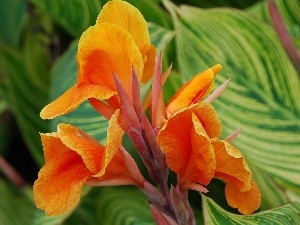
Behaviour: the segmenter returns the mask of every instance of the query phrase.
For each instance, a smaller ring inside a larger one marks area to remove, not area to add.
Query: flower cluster
[[[229,143],[236,133],[224,140],[220,140],[221,130],[221,122],[211,102],[223,92],[228,82],[221,86],[214,92],[208,96],[212,90],[215,77],[221,69],[221,65],[216,65],[197,75],[180,89],[165,106],[162,87],[172,67],[162,74],[160,53],[155,62],[156,48],[151,44],[146,22],[137,9],[128,3],[120,0],[112,0],[104,6],[94,26],[89,27],[82,35],[79,41],[77,54],[78,72],[77,83],[56,100],[44,107],[40,114],[43,119],[50,119],[70,112],[79,106],[83,101],[88,100],[97,111],[109,120],[106,146],[101,145],[98,141],[80,129],[68,124],[58,124],[57,132],[41,134],[45,160],[45,164],[40,171],[33,188],[36,205],[50,215],[63,214],[73,209],[79,202],[83,185],[96,186],[135,185],[143,191],[149,200],[155,220],[163,224],[195,224],[195,219],[187,197],[188,190],[195,190],[204,193],[208,191],[206,187],[214,177],[226,182],[225,193],[229,205],[237,209],[243,214],[251,214],[260,206],[260,192],[252,177],[251,171],[239,150]],[[154,186],[142,176],[137,165],[131,156],[122,145],[122,137],[125,132],[129,136],[149,172],[149,176],[159,189]],[[142,102],[140,98],[140,84],[152,81],[152,88]],[[168,169],[177,173],[177,186],[168,187]],[[145,114],[146,109],[150,111],[150,120]]]

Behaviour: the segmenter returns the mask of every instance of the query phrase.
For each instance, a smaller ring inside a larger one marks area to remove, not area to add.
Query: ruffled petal
[[[213,177],[215,171],[216,163],[214,151],[213,147],[201,123],[197,117],[193,112],[191,120],[193,121],[193,126],[191,130],[191,148],[192,146],[191,152],[190,159],[187,165],[185,173],[181,181],[187,183],[191,182],[198,183],[205,185],[208,185],[210,181]]]
[[[41,118],[46,119],[51,119],[58,116],[66,114],[72,111],[78,107],[84,101],[89,98],[95,98],[100,100],[109,98],[115,94],[116,92],[106,87],[101,86],[92,84],[87,84],[83,85],[77,86],[76,85],[72,87],[68,90],[62,95],[58,98],[43,108],[40,113]]]
[[[180,109],[196,103],[199,102],[205,98],[211,91],[213,87],[214,81],[214,79],[217,73],[221,70],[222,66],[218,64],[209,69],[197,75],[187,83],[179,89],[169,102],[169,103],[166,108],[167,114],[168,116]]]
[[[216,138],[211,141],[214,147],[216,158],[216,168],[215,177],[221,179],[227,183],[230,183],[237,187],[241,192],[248,191],[251,187],[252,174],[247,164],[240,151],[236,148],[227,142],[228,141],[219,140]]]
[[[57,215],[65,213],[73,209],[79,202],[82,191],[83,184],[93,173],[87,169],[80,156],[75,152],[69,149],[61,142],[59,138],[52,134],[41,134],[41,137],[46,157],[46,162],[38,174],[38,179],[34,182],[33,191],[34,199],[38,208],[43,209],[47,215]]]
[[[79,42],[78,47],[77,59],[79,72],[78,77],[78,83],[90,83],[100,85],[108,88],[114,91],[117,91],[113,77],[113,73],[118,77],[128,94],[131,96],[131,85],[132,67],[133,67],[140,82],[141,81],[144,65],[141,53],[129,32],[116,24],[99,23],[88,28],[82,35]]]
[[[139,49],[142,54],[143,60],[145,66],[143,74],[142,82],[146,83],[153,75],[155,60],[156,50],[154,46],[150,42],[150,37],[147,24],[143,16],[137,8],[128,3],[124,1],[115,0],[107,3],[103,8],[97,19],[97,23],[104,23],[115,24],[123,28],[128,31],[134,40]]]
[[[79,155],[80,155],[85,165],[88,169],[94,173],[97,173],[100,169],[100,163],[103,156],[104,150],[105,152],[105,147],[103,146],[92,137],[78,128],[67,124],[60,123],[57,127],[58,136],[64,145],[71,149]]]
[[[184,175],[188,162],[189,162],[192,150],[191,141],[191,131],[193,124],[191,118],[191,111],[187,110],[187,111],[180,112],[168,119],[159,132],[157,137],[157,141],[166,158],[166,161],[170,169],[175,172],[181,177]]]
[[[220,121],[212,106],[207,103],[200,103],[186,108],[177,112],[171,117],[167,121],[163,126],[160,131],[157,138],[158,143],[165,155],[168,166],[181,177],[183,182],[198,182],[202,184],[208,184],[214,173],[215,165],[214,151],[209,138],[220,134]]]
[[[250,214],[254,212],[254,211],[258,209],[261,203],[261,195],[258,187],[254,181],[252,179],[251,183],[251,187],[250,190],[242,192],[241,192],[239,188],[232,183],[228,183],[225,188],[225,193],[227,201],[230,206],[234,208],[237,208],[240,213],[245,214]]]
[[[203,102],[196,104],[186,108],[185,110],[189,110],[193,112],[197,117],[201,123],[207,134],[209,138],[213,138],[218,137],[220,136],[222,132],[222,128],[220,119],[217,114],[217,113],[214,108],[210,103],[206,103]]]
[[[112,160],[118,152],[121,146],[122,142],[123,131],[122,130],[118,122],[118,118],[120,113],[120,110],[116,110],[115,115],[114,113],[110,120],[107,132],[107,137],[105,151],[101,160],[98,162],[102,164],[99,171],[95,176],[99,177],[107,173],[106,168],[108,167]]]

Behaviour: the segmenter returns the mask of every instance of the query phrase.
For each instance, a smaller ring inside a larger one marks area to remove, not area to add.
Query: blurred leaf
[[[1,17],[0,24],[0,44],[7,44],[15,47],[19,46],[21,37],[21,33],[22,27],[27,16],[25,1],[21,0],[1,0],[0,3],[0,13]]]
[[[42,65],[47,58],[47,56],[42,49],[43,47],[39,44],[39,40],[34,36],[28,35],[29,39],[33,38],[35,40],[30,40],[29,46],[24,48],[24,55],[18,50],[5,46],[0,46],[1,50],[0,58],[1,72],[1,81],[4,85],[4,89],[1,90],[3,95],[6,99],[7,103],[15,116],[25,142],[31,151],[33,157],[39,165],[43,164],[43,157],[39,134],[38,132],[45,132],[48,128],[48,122],[39,118],[39,113],[41,109],[45,104],[48,98],[48,93],[47,95],[48,88],[46,84],[48,79],[46,70],[36,69],[30,70],[31,66],[35,67],[35,65]],[[31,51],[31,48],[35,49],[32,53],[29,58],[25,58],[22,56],[29,54],[25,51]],[[44,74],[34,74],[38,71],[44,71]]]
[[[221,224],[225,224],[246,225],[244,224],[250,225],[273,224],[271,225],[294,224],[300,224],[300,219],[299,215],[300,211],[300,203],[291,203],[278,208],[251,215],[244,216],[240,215],[233,214],[226,211],[220,207],[209,198],[202,195],[203,199],[204,212],[204,216],[205,224],[215,224],[213,225]]]
[[[202,1],[196,0],[173,0],[171,1],[179,4],[183,4],[196,6],[202,8],[222,7],[230,7],[241,8],[245,8],[251,5],[256,2],[260,1],[262,0],[249,0],[245,1],[237,0],[200,0]]]
[[[66,0],[62,1],[58,0],[30,0],[34,5],[45,12],[50,14],[55,22],[61,26],[71,35],[75,37],[80,36],[82,32],[88,28],[91,25],[95,24],[96,19],[103,5],[103,0],[88,0],[90,1],[82,0]]]
[[[0,202],[0,220],[1,225],[32,225],[32,220],[34,213],[35,207],[33,203],[24,195],[22,191],[6,181],[0,178],[0,191],[1,195]],[[26,189],[29,187],[25,187]]]
[[[274,0],[274,1],[280,12],[281,16],[288,27],[294,24],[298,24],[299,26],[300,16],[299,12],[300,10],[300,1],[298,0],[288,0],[290,1],[282,0]],[[248,8],[247,11],[248,12],[256,17],[265,21],[271,24],[271,21],[268,9],[267,2],[268,1],[261,1]]]
[[[286,204],[290,201],[289,200],[285,193],[278,186],[274,181],[270,175],[256,167],[251,167],[251,165],[250,165],[253,176],[253,179],[258,183],[260,191],[262,196],[262,200],[260,208],[262,210],[266,210],[281,206],[282,205]]]
[[[173,38],[175,34],[172,30],[169,30],[156,24],[152,23],[148,23],[148,27],[152,44],[156,46],[157,55],[159,52],[164,51],[164,50],[169,44]]]
[[[169,28],[171,24],[171,20],[167,13],[156,3],[152,0],[151,1],[147,0],[125,0],[128,2],[133,5],[141,12],[144,17],[146,21],[154,23],[166,28]]]
[[[179,66],[184,80],[188,80],[196,74],[217,63],[223,64],[223,68],[216,80],[216,87],[231,77],[232,81],[226,91],[219,100],[215,101],[214,105],[222,120],[224,137],[241,126],[243,130],[234,143],[242,152],[245,156],[254,166],[267,172],[281,184],[298,192],[300,191],[300,138],[300,125],[299,121],[300,109],[300,86],[299,77],[284,52],[272,28],[249,15],[238,10],[220,9],[203,10],[185,6],[178,8],[166,1],[166,5],[172,13],[176,32],[176,47]]]
[[[146,225],[155,225],[147,200],[144,194],[140,190],[135,187],[122,187],[112,187],[102,188],[101,194],[98,196],[97,203],[97,212],[99,224],[104,225],[110,225],[114,224],[121,225],[131,224]]]

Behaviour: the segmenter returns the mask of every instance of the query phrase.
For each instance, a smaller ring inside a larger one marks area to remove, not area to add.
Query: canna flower
[[[208,192],[202,185],[207,186],[213,178],[218,178],[226,182],[225,194],[229,205],[239,210],[243,214],[250,214],[258,208],[261,200],[260,192],[257,186],[253,180],[251,172],[245,160],[239,150],[224,140],[219,140],[222,131],[221,122],[217,114],[212,105],[208,102],[200,102],[212,91],[215,76],[221,70],[221,65],[216,65],[199,74],[183,86],[173,97],[165,108],[166,119],[160,128],[157,137],[158,144],[165,155],[169,168],[177,174],[179,188],[183,191],[190,189],[202,192]],[[218,95],[223,92],[228,82],[226,82],[225,86],[216,91]]]
[[[90,136],[77,128],[67,124],[58,124],[57,133],[51,133],[41,134],[41,138],[44,150],[45,164],[41,169],[35,182],[33,188],[34,199],[38,208],[43,209],[47,215],[57,215],[65,213],[73,209],[79,203],[83,185],[97,186],[118,185],[124,185],[131,184],[143,187],[145,181],[132,158],[121,146],[122,136],[122,132],[117,120],[119,113],[118,109],[109,122],[107,139],[107,143],[105,147]]]
[[[229,205],[239,210],[243,214],[250,214],[258,208],[260,204],[260,193],[258,188],[252,178],[251,172],[245,160],[239,150],[226,141],[217,139],[221,133],[221,123],[214,109],[210,103],[203,102],[182,109],[173,114],[162,127],[158,134],[157,139],[158,143],[166,157],[166,161],[170,169],[176,173],[178,177],[178,184],[181,190],[191,189],[201,191],[201,185],[205,186],[209,184],[212,178],[217,178],[226,182],[225,194]]]
[[[88,99],[91,103],[100,113],[109,118],[115,110],[120,108],[120,104],[116,91],[116,86],[113,78],[113,74],[117,76],[121,82],[129,96],[132,100],[131,81],[132,68],[134,69],[139,82],[147,82],[153,75],[155,61],[155,48],[150,42],[150,38],[146,22],[141,13],[134,7],[128,3],[120,0],[114,0],[107,3],[103,8],[97,19],[96,24],[88,28],[82,35],[79,41],[77,56],[78,72],[77,83],[57,99],[43,108],[40,115],[43,119],[50,119],[70,112],[79,106],[84,100]],[[107,104],[103,103],[104,99]]]

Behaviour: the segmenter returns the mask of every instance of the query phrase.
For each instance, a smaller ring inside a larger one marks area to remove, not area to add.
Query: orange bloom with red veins
[[[45,164],[41,169],[35,182],[33,188],[34,199],[38,208],[43,209],[47,215],[57,215],[65,213],[73,209],[79,203],[83,185],[86,184],[96,186],[133,184],[142,187],[145,180],[139,172],[137,166],[128,153],[120,148],[122,139],[122,132],[117,120],[119,109],[112,117],[109,123],[106,148],[90,136],[77,128],[67,124],[58,124],[57,133],[40,134],[44,150]]]
[[[105,5],[99,16],[95,25],[88,28],[82,35],[79,41],[77,57],[78,69],[78,74],[77,83],[57,99],[43,108],[40,115],[44,119],[51,119],[57,116],[70,112],[79,106],[84,100],[89,99],[94,107],[101,113],[108,108],[100,101],[105,99],[112,111],[121,107],[118,98],[116,95],[116,87],[113,77],[113,73],[117,76],[121,82],[131,99],[132,97],[132,80],[132,69],[134,69],[140,82],[146,82],[152,77],[154,69],[155,52],[155,48],[150,42],[150,38],[146,22],[140,12],[134,7],[128,3],[118,0],[113,0]]]

